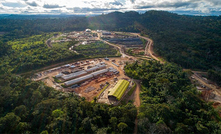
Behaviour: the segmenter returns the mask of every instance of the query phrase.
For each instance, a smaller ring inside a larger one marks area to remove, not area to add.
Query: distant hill
[[[143,14],[139,14],[136,12],[128,12],[124,13],[116,12],[105,15],[97,16],[90,19],[90,23],[91,28],[96,29],[102,29],[119,31],[136,32],[141,32],[147,35],[154,40],[154,49],[156,53],[163,57],[167,60],[178,64],[185,68],[201,69],[205,70],[211,68],[216,69],[221,67],[221,44],[220,46],[221,38],[221,17],[215,16],[205,16],[207,17],[195,16],[179,15],[163,11],[149,11]]]
[[[45,14],[39,15],[26,15],[10,14],[0,14],[0,19],[21,19],[26,20],[24,19],[28,20],[33,19],[37,19],[52,18],[68,18],[72,17],[76,18],[81,17],[85,17],[85,15],[67,15],[65,14],[61,15],[63,14],[59,15],[46,15],[48,14],[44,15]]]
[[[64,47],[56,47],[48,48],[45,42],[56,33],[50,32],[66,32],[76,30],[83,30],[87,28],[96,29],[102,29],[115,31],[138,32],[153,39],[155,52],[171,62],[175,62],[185,68],[204,69],[215,69],[207,71],[210,79],[221,81],[221,74],[217,74],[216,70],[220,70],[221,64],[220,58],[221,46],[221,17],[214,17],[184,16],[162,11],[149,11],[143,14],[139,14],[136,12],[128,12],[124,13],[118,12],[88,18],[84,17],[61,17],[57,16],[54,18],[47,17],[43,18],[35,16],[34,19],[26,18],[21,16],[0,18],[0,32],[7,32],[0,37],[0,125],[0,133],[39,133],[43,134],[52,133],[98,133],[102,134],[107,133],[123,133],[127,134],[136,132],[136,127],[138,133],[221,133],[221,121],[219,108],[214,109],[211,103],[207,103],[201,99],[201,95],[191,83],[186,74],[181,67],[170,63],[164,64],[151,60],[142,62],[138,61],[125,65],[125,74],[134,79],[140,79],[140,93],[141,105],[138,110],[133,104],[133,101],[125,102],[118,106],[96,103],[97,98],[92,102],[87,102],[84,97],[80,98],[71,93],[64,93],[45,86],[43,82],[36,82],[12,73],[19,72],[23,72],[67,60],[71,60],[84,57],[68,50],[69,47],[75,45],[76,41],[71,42]],[[135,118],[138,123],[136,125]]]
[[[80,16],[67,17],[67,16],[23,16],[15,15],[3,17],[0,17],[0,32],[10,32],[1,37],[4,42],[17,38],[21,38],[37,34],[41,34],[47,32],[56,32],[60,31],[63,32],[77,30],[83,30],[87,28],[96,29],[102,29],[114,31],[137,32],[141,32],[153,39],[155,52],[167,60],[178,64],[185,68],[201,69],[205,70],[210,69],[220,69],[221,65],[221,44],[220,46],[221,38],[221,16],[198,16],[178,15],[174,13],[170,13],[165,11],[148,11],[142,14],[132,11],[124,13],[118,12],[113,12],[105,15],[101,15],[87,18]],[[26,19],[30,17],[35,19]],[[17,18],[16,20],[12,18]]]

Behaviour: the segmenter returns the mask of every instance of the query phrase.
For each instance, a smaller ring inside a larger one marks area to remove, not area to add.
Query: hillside
[[[135,12],[130,12],[124,13],[116,12],[105,15],[95,17],[91,19],[90,24],[91,28],[98,29],[116,30],[123,31],[137,32],[139,31],[153,39],[154,43],[154,49],[157,54],[165,58],[167,61],[176,63],[180,65],[185,68],[199,69],[220,68],[221,66],[221,54],[220,56],[221,46],[220,44],[221,40],[221,17],[209,16],[202,17],[198,16],[189,16],[179,15],[163,11],[149,11],[144,14],[139,14]]]
[[[9,32],[2,36],[3,42],[13,39],[27,37],[27,36],[39,34],[47,32],[74,31],[72,30],[83,30],[88,27],[92,29],[102,29],[114,31],[141,32],[153,39],[155,52],[170,62],[173,62],[178,64],[185,68],[200,69],[206,70],[210,69],[219,70],[221,66],[221,56],[220,54],[221,48],[220,44],[221,40],[221,16],[191,16],[179,15],[163,11],[148,11],[144,14],[140,14],[136,12],[131,11],[126,13],[115,12],[104,15],[96,16],[87,18],[82,16],[56,17],[53,16],[48,18],[44,17],[29,17],[33,19],[18,17],[12,19],[12,17],[0,17],[0,31]]]
[[[135,12],[128,12],[124,13],[118,12],[88,18],[80,16],[72,16],[66,17],[52,16],[48,17],[34,16],[26,17],[18,16],[0,17],[0,32],[5,33],[0,36],[0,96],[0,133],[99,133],[117,133],[134,133],[134,130],[140,133],[221,133],[221,127],[220,108],[213,108],[212,103],[208,103],[201,99],[201,95],[191,83],[182,67],[196,69],[209,70],[209,77],[212,79],[221,79],[221,75],[216,72],[220,70],[221,65],[220,56],[221,48],[220,44],[221,38],[221,17],[184,16],[162,11],[149,11],[143,14]],[[86,45],[75,46],[73,49],[78,51],[78,53],[70,51],[68,49],[79,41],[73,40],[68,43],[58,44],[54,44],[54,47],[49,47],[46,43],[49,38],[62,32],[82,30],[88,28],[95,29],[102,29],[115,31],[138,32],[153,39],[155,52],[167,60],[176,64],[170,63],[160,64],[160,62],[149,60],[138,60],[134,62],[130,61],[123,64],[125,73],[129,77],[140,81],[139,86],[141,90],[139,95],[141,104],[137,109],[133,104],[133,100],[114,106],[100,103],[96,103],[97,99],[95,96],[94,101],[89,102],[83,97],[79,97],[74,93],[61,92],[47,86],[42,82],[37,82],[21,76],[12,73],[18,73],[25,72],[66,61],[99,56],[100,55],[114,55],[118,52],[112,47],[102,42],[96,42]]]
[[[126,105],[115,107],[109,105],[96,103],[87,102],[84,98],[80,98],[76,96],[71,93],[65,93],[57,91],[50,87],[45,86],[43,82],[35,82],[25,78],[18,76],[13,75],[9,73],[6,73],[0,76],[0,96],[1,94],[0,103],[0,133],[28,133],[32,134],[39,133],[99,133],[101,134],[114,132],[117,133],[129,133],[133,132],[134,125],[134,121],[136,117],[137,111],[135,107],[131,102]]]

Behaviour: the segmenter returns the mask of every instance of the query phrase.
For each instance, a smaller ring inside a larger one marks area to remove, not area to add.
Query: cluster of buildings
[[[77,32],[70,32],[67,37],[67,38],[74,39],[77,41],[82,41],[95,40],[97,36],[96,35],[92,33],[90,29],[86,29],[85,31]]]
[[[61,73],[55,76],[57,78],[61,78],[61,79],[66,82],[64,82],[64,86],[66,86],[67,87],[72,85],[81,83],[93,78],[97,78],[96,77],[106,73],[116,74],[119,73],[117,70],[112,67],[108,68],[106,68],[106,65],[102,63],[100,63],[96,65],[95,66],[88,69],[75,72],[67,75],[61,74]]]

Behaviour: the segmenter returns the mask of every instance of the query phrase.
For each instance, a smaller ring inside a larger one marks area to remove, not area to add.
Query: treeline
[[[221,67],[221,54],[220,56],[221,46],[219,45],[221,34],[221,17],[214,17],[216,16],[211,17],[187,16],[183,16],[166,12],[158,12],[154,11],[152,12],[148,12],[144,14],[145,19],[139,23],[145,28],[143,33],[150,36],[154,41],[154,51],[165,58],[167,61],[176,63],[180,65],[185,68],[200,69],[206,70],[210,68]]]
[[[33,35],[37,35],[45,33],[54,32],[63,32],[72,31],[77,30],[75,31],[86,30],[84,29],[88,27],[88,22],[87,18],[80,16],[72,16],[68,17],[56,16],[47,16],[49,17],[35,16],[36,17],[30,16],[29,17],[25,16],[21,17],[15,16],[7,17],[0,17],[0,31],[2,32],[6,32],[1,38],[2,42],[6,42],[10,40],[21,38],[25,38]]]
[[[56,47],[48,48],[50,47],[45,44],[46,40],[53,36],[54,33],[49,33],[51,34],[47,34],[37,35],[26,38],[19,39],[7,42],[7,46],[10,48],[4,48],[9,50],[7,50],[7,55],[5,54],[4,56],[0,57],[0,68],[6,68],[14,73],[18,73],[30,71],[36,69],[53,64],[67,60],[75,60],[80,58],[84,58],[84,55],[80,54],[77,54],[73,52],[68,49],[68,46],[73,45],[73,43],[77,43],[74,41],[69,43],[67,46],[63,47]]]
[[[191,84],[185,73],[183,72],[181,68],[175,65],[168,63],[164,65],[158,62],[154,61],[144,61],[140,63],[137,62],[129,64],[128,62],[125,68],[125,73],[129,76],[133,78],[142,80],[141,91],[141,105],[139,109],[138,119],[138,132],[141,133],[215,133],[221,133],[221,119],[217,111],[212,107],[211,103],[207,103],[203,101],[200,97],[199,93]]]
[[[208,72],[208,78],[213,81],[217,83],[215,84],[219,84],[217,85],[221,86],[221,72],[220,71],[216,71],[211,69],[209,70],[208,70],[207,74]]]
[[[49,133],[96,133],[100,134],[109,133],[133,133],[134,125],[134,121],[137,114],[137,110],[133,104],[129,103],[126,105],[117,106],[115,107],[104,104],[93,103],[85,101],[85,98],[81,98],[76,96],[71,93],[65,93],[57,91],[50,87],[45,86],[42,82],[35,82],[25,78],[18,76],[13,75],[9,73],[5,73],[0,76],[0,96],[0,133],[40,133],[44,134]]]
[[[221,56],[220,54],[221,48],[220,44],[221,40],[221,17],[215,16],[191,16],[179,15],[163,11],[148,11],[143,14],[139,14],[136,12],[127,12],[125,13],[115,12],[105,15],[97,16],[92,18],[90,22],[91,28],[105,29],[119,31],[140,32],[144,35],[147,35],[154,40],[154,51],[168,61],[176,63],[180,65],[185,68],[200,69],[206,70],[210,68],[221,67]]]
[[[7,55],[11,50],[11,46],[10,46],[5,42],[0,41],[0,49],[1,47],[0,52],[0,57]]]
[[[29,71],[47,66],[61,62],[72,60],[77,60],[85,58],[101,57],[110,56],[118,56],[118,52],[115,48],[104,43],[99,41],[97,41],[94,43],[89,44],[85,45],[80,45],[73,48],[78,52],[76,52],[69,50],[70,47],[75,45],[76,44],[80,42],[73,40],[69,42],[62,43],[58,43],[57,45],[52,44],[51,46],[46,44],[46,41],[54,35],[58,34],[56,33],[50,33],[46,34],[36,35],[30,37],[18,39],[4,43],[0,42],[0,46],[2,47],[2,50],[0,50],[0,68],[6,68],[12,72],[13,73],[20,73]]]
[[[0,18],[0,31],[7,32],[2,37],[3,42],[17,38],[26,37],[32,35],[41,34],[47,32],[60,32],[78,30],[83,30],[87,28],[95,29],[102,29],[114,31],[136,32],[140,32],[148,36],[153,39],[154,43],[154,51],[168,61],[176,63],[180,65],[185,68],[200,69],[207,70],[211,68],[221,67],[221,56],[220,54],[221,48],[220,44],[221,40],[221,16],[193,16],[179,15],[163,11],[148,11],[144,14],[140,14],[132,11],[123,13],[119,12],[115,12],[104,15],[96,16],[87,18],[85,17],[60,17],[38,18],[36,17],[32,19],[22,19],[18,17],[16,19],[12,19],[12,17],[6,17]]]

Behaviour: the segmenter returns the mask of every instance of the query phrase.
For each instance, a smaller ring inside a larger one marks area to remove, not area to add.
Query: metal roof
[[[101,64],[97,65],[89,69],[85,70],[87,72],[91,72],[105,68],[106,68],[106,65],[99,65]]]
[[[97,76],[102,74],[108,72],[108,69],[105,69],[101,70],[91,73],[93,76]]]
[[[83,76],[75,79],[73,80],[68,81],[64,83],[66,87],[67,86],[68,86],[82,82],[91,78],[93,78],[93,75],[92,74],[88,74],[88,75]]]
[[[74,68],[77,67],[73,65],[69,67]]]
[[[95,66],[93,67],[84,71],[88,72],[92,72],[98,70],[100,68],[97,66]]]
[[[87,74],[87,72],[83,70],[78,72],[72,73],[61,77],[65,80],[67,80],[75,78],[83,75]]]
[[[61,74],[59,74],[54,77],[58,78],[63,76],[63,74],[59,73]]]
[[[118,67],[120,66],[115,63],[113,61],[112,64],[113,64]]]
[[[120,100],[124,93],[128,87],[129,86],[129,82],[126,80],[119,80],[117,84],[111,89],[110,90],[110,94],[109,92],[108,96],[112,96],[116,97],[117,100]]]
[[[66,67],[70,67],[70,64],[66,64],[68,65],[63,65]]]

